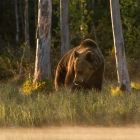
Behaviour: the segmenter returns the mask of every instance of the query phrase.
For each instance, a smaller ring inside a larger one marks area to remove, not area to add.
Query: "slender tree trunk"
[[[20,0],[19,3],[19,12],[20,10],[19,14],[20,12],[20,18],[22,27],[23,39],[24,37],[24,22],[23,9],[23,2]]]
[[[37,28],[37,21],[38,17],[37,14],[38,14],[37,11],[38,13],[37,4],[38,6],[37,1],[39,0],[34,0],[34,25],[35,29],[34,27],[35,31]],[[36,35],[34,36],[35,38],[35,45],[36,43]]]
[[[61,53],[62,57],[70,48],[70,44],[69,33],[69,18],[68,14],[69,16],[68,8],[69,10],[68,5],[68,0],[60,0],[60,21],[61,27],[60,25],[61,35]]]
[[[38,1],[34,0],[34,13],[35,21],[34,19],[35,25],[35,29],[37,25],[37,2]]]
[[[25,0],[25,10],[24,14],[25,28],[25,45],[21,59],[20,68],[19,74],[19,78],[22,78],[23,76],[23,66],[22,68],[24,58],[26,57],[29,62],[30,58],[30,48],[29,33],[29,27],[28,12],[28,0]]]
[[[44,80],[49,80],[51,77],[51,65],[50,58],[51,40],[51,27],[52,9],[52,0],[39,0],[38,7],[38,19],[37,36],[37,44],[36,53],[35,68],[34,79],[33,84],[37,82],[40,82]]]
[[[83,25],[85,17],[84,16],[84,2],[80,1],[80,6],[81,10],[80,8],[81,12],[81,21],[82,21],[80,26],[81,36],[81,41],[85,38]]]
[[[94,0],[92,0],[92,4],[94,4]]]
[[[124,41],[123,37],[121,21],[120,12],[119,4],[119,0],[110,0],[110,6],[111,14],[112,26],[114,42],[115,51],[116,65],[117,69],[118,81],[120,89],[120,90],[129,92],[131,91],[130,82],[127,66],[126,62],[125,53]]]
[[[94,24],[94,22],[92,26],[93,26],[93,31],[96,43],[98,44],[97,35],[96,34],[96,30]]]
[[[15,10],[16,24],[16,41],[17,45],[19,41],[19,27],[18,14],[17,1],[18,0],[15,0]]]
[[[28,11],[28,0],[25,0],[25,11],[24,15],[25,19],[25,50],[26,54],[25,54],[27,59],[29,60],[30,58],[30,43],[29,39],[30,41],[29,34],[29,24]]]

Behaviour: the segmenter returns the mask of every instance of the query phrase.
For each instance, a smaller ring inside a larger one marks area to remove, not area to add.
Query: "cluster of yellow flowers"
[[[117,88],[112,88],[111,91],[111,95],[114,96],[121,94],[123,94],[123,92],[118,88],[120,87],[115,87]],[[132,90],[140,90],[140,84],[139,84],[135,82],[131,82],[131,86]]]

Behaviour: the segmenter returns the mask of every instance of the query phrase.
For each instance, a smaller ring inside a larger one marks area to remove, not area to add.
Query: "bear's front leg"
[[[65,82],[65,87],[71,90],[75,89],[75,86],[73,82],[74,78],[74,72],[70,72],[68,71],[66,75]]]

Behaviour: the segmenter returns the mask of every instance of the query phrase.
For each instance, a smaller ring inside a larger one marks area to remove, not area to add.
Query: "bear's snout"
[[[74,79],[73,82],[75,85],[81,85],[83,82],[83,78],[81,81]]]

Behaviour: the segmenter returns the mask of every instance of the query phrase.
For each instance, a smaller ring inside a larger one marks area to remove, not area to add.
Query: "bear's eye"
[[[82,74],[82,71],[77,71],[78,74]]]

